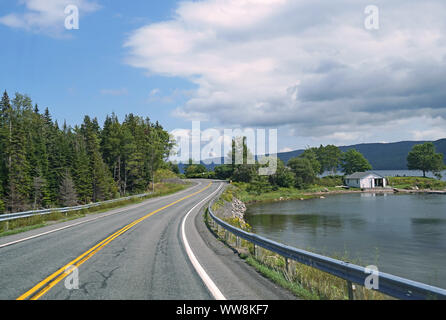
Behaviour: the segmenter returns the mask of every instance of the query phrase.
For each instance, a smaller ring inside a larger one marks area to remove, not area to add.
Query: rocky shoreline
[[[244,217],[245,219],[245,213],[247,210],[246,204],[240,200],[235,197],[233,197],[232,202],[225,202],[225,204],[221,207],[216,210],[216,215],[221,218],[224,219],[238,219],[242,221],[243,222],[245,222]]]

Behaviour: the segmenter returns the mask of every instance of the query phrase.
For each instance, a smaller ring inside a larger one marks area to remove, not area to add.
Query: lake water
[[[270,239],[302,249],[331,256],[342,257],[347,253],[349,259],[364,266],[377,265],[380,271],[439,287],[446,288],[446,195],[412,194],[345,194],[328,196],[324,199],[316,199],[301,201],[288,201],[253,205],[248,208],[246,219],[256,233]]]

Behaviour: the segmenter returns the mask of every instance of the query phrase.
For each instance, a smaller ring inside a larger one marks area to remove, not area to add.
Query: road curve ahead
[[[223,183],[200,180],[190,188],[173,195],[148,200],[143,203],[36,230],[0,239],[0,300],[22,299],[79,300],[201,300],[215,299],[293,299],[292,295],[274,285],[251,269],[232,252],[213,237],[203,224],[202,209],[206,203],[222,189]]]

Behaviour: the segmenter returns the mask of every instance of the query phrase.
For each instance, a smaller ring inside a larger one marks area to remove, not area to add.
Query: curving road
[[[63,223],[0,239],[0,300],[20,299],[79,300],[201,300],[219,299],[240,300],[273,300],[295,299],[293,295],[275,285],[257,273],[228,248],[214,238],[203,223],[202,208],[223,189],[223,183],[199,180],[191,187],[176,194],[148,200],[142,203]],[[72,284],[77,272],[79,281],[79,289],[67,289],[66,283]],[[78,271],[66,272],[73,270],[68,266],[76,266]]]

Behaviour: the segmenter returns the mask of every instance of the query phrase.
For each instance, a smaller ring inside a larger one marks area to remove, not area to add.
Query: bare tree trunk
[[[121,156],[119,156],[118,159],[118,181],[119,191],[121,196],[123,195],[122,190],[121,173]]]
[[[153,179],[152,184],[152,191],[154,194],[155,190],[155,174],[152,166],[152,181]]]

